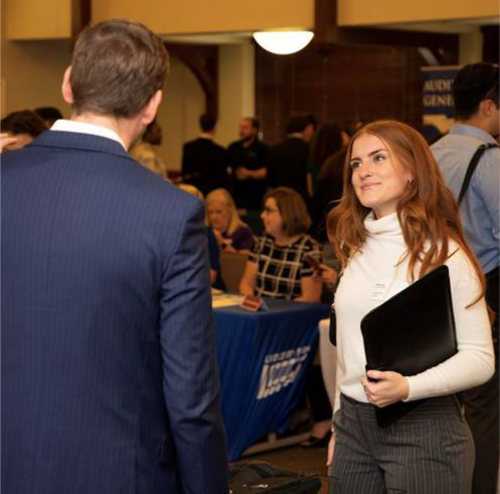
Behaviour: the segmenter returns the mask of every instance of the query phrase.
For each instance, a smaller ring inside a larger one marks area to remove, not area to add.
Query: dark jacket
[[[283,186],[289,187],[299,192],[307,203],[308,199],[307,188],[307,171],[309,151],[309,146],[304,140],[294,137],[287,137],[284,141],[277,145],[271,147],[268,162],[268,185],[272,188]]]
[[[227,170],[229,166],[229,162],[227,150],[210,139],[200,137],[184,144],[182,159],[182,173],[184,182],[196,186],[205,196],[211,191],[218,188],[222,188],[229,189],[230,184]]]
[[[220,414],[209,281],[206,230],[202,203],[136,163],[115,140],[69,132],[47,131],[22,150],[5,153],[2,157],[2,314],[1,374],[2,450],[1,491],[10,494],[78,494],[227,493],[225,441]]]

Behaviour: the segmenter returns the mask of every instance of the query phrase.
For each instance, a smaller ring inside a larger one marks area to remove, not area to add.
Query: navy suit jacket
[[[210,295],[206,232],[203,204],[136,163],[116,141],[96,136],[49,130],[24,149],[2,154],[1,204],[2,208],[2,322],[1,368],[2,456],[1,487],[6,494],[227,494],[227,476],[225,436],[220,414],[218,382]]]

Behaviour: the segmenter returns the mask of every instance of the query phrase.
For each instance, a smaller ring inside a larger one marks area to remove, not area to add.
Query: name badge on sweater
[[[374,283],[373,288],[372,286],[371,300],[380,301],[381,301],[385,300],[385,296],[387,292],[389,286],[389,282],[387,281],[382,281],[384,282],[380,282]]]

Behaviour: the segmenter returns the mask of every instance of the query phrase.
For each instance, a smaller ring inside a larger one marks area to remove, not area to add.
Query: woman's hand
[[[313,272],[313,278],[315,281],[319,281],[326,284],[333,285],[336,283],[338,276],[337,272],[332,268],[322,263],[320,263],[317,270],[316,268]]]
[[[390,371],[383,371],[369,370],[366,375],[361,381],[369,402],[377,407],[382,408],[407,398],[409,394],[409,385],[407,379],[402,375],[396,372]],[[370,382],[367,377],[378,380],[376,382]]]
[[[326,466],[329,467],[331,466],[333,458],[335,445],[335,432],[333,431],[329,442],[327,454],[327,461]]]

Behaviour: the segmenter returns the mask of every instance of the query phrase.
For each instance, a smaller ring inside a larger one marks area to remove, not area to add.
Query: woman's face
[[[261,215],[266,233],[275,237],[281,235],[282,235],[282,231],[283,221],[275,199],[271,197],[266,200],[265,204],[264,209]]]
[[[209,203],[207,207],[208,219],[211,227],[218,231],[222,232],[222,233],[226,232],[229,227],[229,224],[231,216],[229,208],[221,202],[217,201],[214,201]]]
[[[394,154],[382,140],[372,134],[362,134],[353,142],[350,164],[352,171],[352,184],[358,199],[362,205],[373,210],[377,219],[396,212],[398,203],[406,188],[408,183],[412,181],[412,176],[410,172],[405,170],[400,162],[395,158]]]

